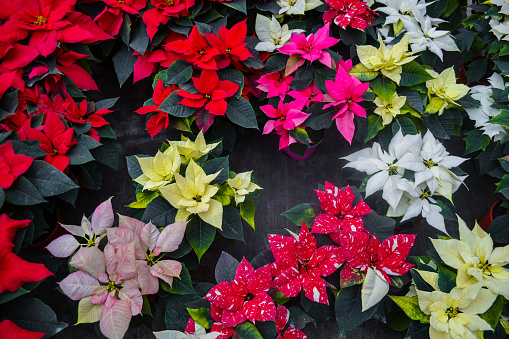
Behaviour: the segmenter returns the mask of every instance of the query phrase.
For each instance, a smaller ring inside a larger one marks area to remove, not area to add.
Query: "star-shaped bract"
[[[243,61],[253,56],[246,47],[247,43],[245,43],[247,32],[247,27],[246,20],[243,21],[239,22],[229,29],[224,26],[219,29],[217,35],[211,33],[205,34],[206,37],[211,46],[218,50],[222,55],[216,60],[219,69],[227,67],[230,63],[230,61],[238,62],[239,61]]]
[[[323,18],[324,22],[327,23],[332,21],[341,28],[346,29],[347,26],[364,31],[368,27],[375,22],[374,15],[379,15],[367,6],[367,3],[359,0],[324,0],[331,7],[324,13]]]
[[[22,174],[28,170],[34,160],[30,157],[25,155],[15,154],[10,140],[8,142],[0,146],[0,188],[5,189],[10,188],[16,179]]]
[[[344,261],[344,257],[339,247],[327,245],[317,248],[317,240],[309,231],[306,225],[303,223],[298,239],[279,235],[269,235],[269,245],[276,260],[272,265],[272,274],[275,278],[273,285],[284,295],[288,297],[296,297],[301,290],[305,292],[306,297],[318,303],[329,304],[325,283],[321,277],[325,277],[331,274],[339,268]]]
[[[322,210],[327,212],[319,215],[315,220],[312,230],[312,233],[329,234],[332,240],[338,244],[340,243],[339,230],[363,231],[364,227],[363,222],[361,217],[371,212],[371,208],[362,200],[353,208],[353,204],[355,197],[349,185],[343,191],[326,181],[324,191],[315,190],[321,203]]]

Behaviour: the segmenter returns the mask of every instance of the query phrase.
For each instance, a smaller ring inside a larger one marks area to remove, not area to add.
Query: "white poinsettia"
[[[378,0],[377,2],[384,4],[387,7],[382,7],[376,8],[377,12],[381,12],[387,14],[384,25],[393,25],[395,34],[399,34],[399,33],[403,27],[402,22],[404,20],[412,20],[421,21],[424,17],[426,13],[426,7],[428,4],[423,0]]]
[[[304,30],[297,29],[289,30],[288,25],[286,24],[282,26],[274,16],[270,19],[262,15],[257,14],[255,26],[256,35],[261,42],[256,45],[255,48],[258,51],[272,52],[278,48],[286,44],[290,39],[293,33],[300,33]]]
[[[490,31],[496,36],[498,40],[504,40],[509,41],[509,21],[501,22],[497,20],[492,18],[489,23],[492,28]]]
[[[427,49],[438,56],[443,61],[443,51],[459,51],[449,31],[443,30],[437,30],[437,27],[433,27],[430,16],[426,16],[422,21],[403,20],[403,24],[406,30],[406,33],[409,37],[410,46],[413,52],[420,52]]]
[[[505,84],[502,76],[494,72],[493,75],[488,78],[490,84],[489,86],[483,85],[478,85],[471,88],[471,95],[474,99],[479,101],[481,105],[475,108],[465,108],[465,110],[469,116],[470,119],[475,121],[475,127],[480,129],[494,141],[504,141],[508,139],[507,130],[503,126],[496,124],[490,123],[490,119],[500,114],[501,110],[497,108],[491,107],[494,101],[492,98],[493,93],[493,89],[505,90]]]
[[[205,328],[198,324],[194,324],[194,333],[182,332],[174,330],[168,330],[157,332],[153,332],[156,338],[157,339],[214,339],[221,335],[221,333],[215,332],[207,333]]]
[[[301,15],[305,14],[305,11],[311,10],[323,4],[320,0],[278,0],[277,2],[280,7],[279,14],[296,15]]]
[[[398,185],[396,189],[402,192],[402,197],[396,207],[390,206],[387,214],[390,217],[396,217],[403,216],[401,223],[419,215],[426,219],[429,225],[448,235],[445,226],[444,218],[441,214],[442,209],[432,197],[433,194],[425,184],[421,184],[414,187],[413,183],[404,179]]]
[[[419,155],[422,141],[420,135],[409,135],[403,136],[402,132],[398,131],[391,141],[388,148],[388,152],[384,151],[378,143],[374,143],[373,147],[369,149],[364,149],[342,158],[350,162],[344,166],[364,172],[371,176],[368,181],[366,187],[366,197],[379,190],[383,190],[382,196],[394,209],[398,204],[403,192],[394,188],[403,180],[402,177],[406,169],[413,171],[420,171],[426,169]]]
[[[499,13],[507,15],[509,15],[509,0],[491,0],[490,3],[501,7]]]
[[[452,195],[459,187],[467,176],[458,176],[449,169],[455,168],[468,159],[455,156],[450,156],[445,148],[433,135],[429,130],[424,136],[422,140],[422,146],[420,155],[425,166],[424,169],[415,173],[415,182],[414,187],[422,183],[426,183],[432,193],[437,193],[443,196],[449,200],[452,200]]]

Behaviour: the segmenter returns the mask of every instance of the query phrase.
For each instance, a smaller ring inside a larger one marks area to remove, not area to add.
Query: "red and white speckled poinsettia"
[[[274,302],[267,293],[271,286],[272,280],[271,270],[270,266],[264,266],[255,270],[249,262],[244,258],[239,265],[237,269],[235,279],[230,282],[224,281],[213,287],[205,297],[211,304],[211,315],[214,320],[222,323],[222,326],[226,328],[235,326],[247,320],[247,319],[253,322],[274,320],[276,314],[276,310]]]
[[[327,245],[317,248],[317,240],[309,231],[306,225],[303,223],[299,236],[288,237],[279,235],[269,235],[269,245],[276,260],[272,265],[272,275],[276,278],[273,282],[273,287],[277,288],[282,294],[288,297],[296,297],[301,290],[305,292],[306,297],[316,302],[328,305],[329,303],[326,291],[326,284],[322,278],[331,274],[339,268],[344,261],[344,257],[339,247]]]
[[[367,3],[360,0],[324,0],[331,7],[324,13],[323,17],[324,23],[333,22],[340,27],[346,29],[347,26],[364,31],[368,27],[373,24],[375,20],[374,15],[379,15],[367,6]]]
[[[288,327],[284,332],[283,330],[286,326],[288,322],[290,315],[290,311],[284,306],[278,304],[276,312],[276,319],[275,317],[276,328],[278,335],[276,339],[305,339],[309,338],[299,329],[292,327]]]
[[[338,244],[340,244],[339,230],[364,231],[364,225],[361,217],[371,212],[371,208],[362,200],[353,208],[353,204],[355,197],[349,185],[343,191],[326,181],[324,191],[315,190],[321,203],[321,208],[325,213],[318,215],[313,225],[312,232],[322,234],[329,234],[332,240]]]

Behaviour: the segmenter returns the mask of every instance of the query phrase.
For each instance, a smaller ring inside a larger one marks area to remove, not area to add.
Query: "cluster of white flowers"
[[[440,213],[442,210],[433,197],[439,195],[452,201],[452,195],[459,187],[467,176],[457,176],[451,169],[457,167],[467,159],[449,155],[444,146],[428,131],[422,138],[421,134],[404,136],[400,130],[390,142],[387,152],[381,148],[380,144],[374,142],[373,147],[361,150],[343,158],[350,162],[344,166],[364,172],[371,176],[368,180],[366,186],[366,197],[382,189],[382,196],[389,204],[388,216],[393,217],[403,216],[402,221],[421,215],[430,225],[447,234],[443,217]]]
[[[493,107],[494,99],[492,98],[494,89],[504,90],[506,86],[502,76],[494,72],[491,77],[488,78],[490,85],[478,85],[471,88],[471,92],[472,97],[480,102],[480,106],[475,108],[465,108],[465,110],[469,116],[470,119],[475,121],[475,127],[480,129],[494,141],[500,141],[505,142],[508,138],[508,130],[502,126],[497,124],[491,123],[490,120],[501,113],[500,109]]]
[[[378,7],[375,11],[387,14],[383,27],[380,31],[385,37],[386,43],[390,44],[397,36],[407,34],[410,38],[410,46],[413,52],[420,52],[428,49],[443,61],[443,51],[460,51],[448,30],[437,30],[439,24],[446,21],[437,18],[433,18],[426,14],[426,7],[432,3],[425,3],[425,0],[376,0],[376,2],[383,4],[387,7]],[[393,36],[389,36],[392,25]]]
[[[505,14],[502,16],[498,15],[496,16],[492,16],[489,22],[490,26],[492,27],[491,32],[496,36],[498,40],[504,40],[509,41],[509,22],[505,16],[509,16],[509,0],[491,0],[490,3],[497,6],[501,7],[499,14]]]

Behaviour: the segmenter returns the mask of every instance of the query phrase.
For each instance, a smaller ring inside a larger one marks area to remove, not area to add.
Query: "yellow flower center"
[[[125,0],[117,0],[119,4],[125,4]]]
[[[478,266],[479,269],[482,270],[483,274],[488,275],[488,276],[492,275],[492,273],[490,269],[491,265],[487,260],[483,263],[480,263]]]
[[[166,0],[167,5],[169,6],[173,6],[174,5],[174,1],[172,0]]]
[[[393,165],[394,164],[391,164],[388,169],[389,175],[394,175],[398,174],[398,167]]]
[[[438,165],[435,163],[430,159],[426,160],[423,160],[424,165],[428,168],[431,168]]]
[[[155,261],[154,255],[155,254],[151,253],[147,256],[147,262],[148,266],[152,266],[156,264],[156,259]]]
[[[427,199],[426,198],[431,196],[431,193],[427,188],[420,197],[421,200]]]
[[[449,318],[453,318],[457,316],[460,312],[458,308],[456,307],[449,307],[446,311],[445,313]]]
[[[107,286],[107,288],[106,286],[108,292],[110,292],[114,290],[120,291],[119,290],[121,289],[122,285],[117,285],[113,282],[110,282]]]
[[[36,25],[43,26],[46,22],[47,24],[47,19],[42,16],[37,16],[35,21],[32,23]]]
[[[226,52],[230,52],[231,50],[231,48],[226,48],[225,50]]]

